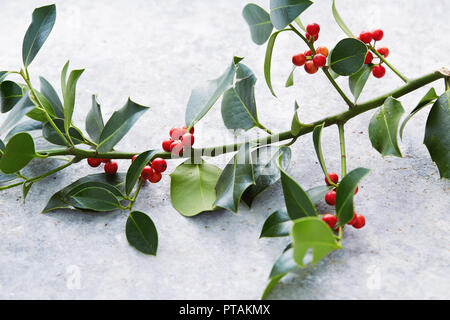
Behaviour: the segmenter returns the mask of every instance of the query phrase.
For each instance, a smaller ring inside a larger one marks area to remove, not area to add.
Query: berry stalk
[[[376,50],[374,46],[370,45],[369,44],[369,49],[375,54],[376,54],[379,59],[384,63],[399,77],[406,83],[408,83],[409,80],[387,61],[382,54],[381,54]]]

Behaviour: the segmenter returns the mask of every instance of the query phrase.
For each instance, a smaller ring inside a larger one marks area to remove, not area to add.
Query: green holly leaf
[[[400,138],[402,138],[404,129],[406,125],[407,122],[418,112],[428,105],[434,102],[438,97],[434,88],[431,88],[426,94],[420,101],[418,104],[403,121],[400,127],[399,132]]]
[[[15,135],[10,139],[5,148],[4,153],[0,160],[0,169],[3,173],[7,174],[11,174],[16,172],[25,167],[32,159],[36,157],[34,142],[32,137],[27,133],[23,132]]]
[[[45,78],[41,77],[40,78],[40,90],[42,94],[47,100],[50,104],[52,108],[53,112],[57,118],[64,118],[64,109],[61,101],[56,91],[53,87]]]
[[[107,152],[113,149],[113,148],[128,132],[134,124],[143,114],[145,112],[151,108],[137,104],[130,99],[129,98],[124,107],[114,112],[110,119],[107,122],[102,130],[97,148],[97,152]]]
[[[317,216],[318,214],[316,209],[312,201],[308,195],[292,177],[291,177],[281,168],[280,161],[278,161],[278,166],[280,170],[281,174],[281,179],[285,202],[288,214],[292,219],[296,219],[309,216]]]
[[[357,101],[372,71],[373,67],[373,65],[363,65],[361,69],[360,70],[349,77],[349,88],[355,99],[355,103]]]
[[[279,30],[283,29],[287,26],[293,21],[303,12],[310,6],[314,3],[308,0],[270,0],[270,18],[275,28]]]
[[[103,173],[99,173],[86,176],[70,184],[54,194],[49,200],[46,206],[42,211],[42,213],[53,211],[57,209],[73,209],[74,207],[69,203],[72,195],[83,189],[91,187],[97,187],[105,189],[112,193],[118,198],[123,198],[122,191],[123,193],[125,174],[123,173],[117,173],[114,175],[106,175]]]
[[[215,209],[216,193],[215,187],[221,175],[222,170],[214,165],[209,164],[202,160],[200,164],[191,163],[191,159],[178,166],[175,171],[171,174],[171,184],[170,189],[172,205],[181,215],[190,217],[206,211],[212,211]]]
[[[369,137],[373,147],[375,149],[382,154],[382,156],[390,155],[402,157],[401,151],[398,146],[397,135],[400,120],[404,112],[401,102],[392,97],[388,97],[385,101],[383,105],[378,109],[371,119],[369,126]]]
[[[253,151],[251,155],[252,159],[255,184],[247,188],[242,196],[242,200],[250,207],[256,197],[279,180],[281,176],[277,163],[279,157],[281,156],[281,165],[284,170],[286,170],[290,162],[291,156],[291,151],[289,147],[264,146]]]
[[[296,69],[295,65],[291,70],[291,71],[285,84],[285,88],[290,87],[294,85],[294,72]]]
[[[236,66],[239,61],[243,59],[234,57],[232,63],[220,77],[214,80],[210,80],[201,86],[193,89],[188,102],[185,115],[185,122],[187,127],[192,127],[207,113],[216,102],[222,94],[232,86],[236,70]]]
[[[333,0],[332,7],[332,12],[335,19],[335,20],[341,29],[348,37],[355,38],[355,37],[353,34],[344,22],[337,10],[335,4],[335,0]]]
[[[364,168],[356,168],[344,176],[344,177],[339,184],[337,189],[336,200],[336,216],[337,216],[339,225],[343,226],[352,220],[354,213],[354,208],[353,201],[354,193],[358,185],[364,176],[365,177],[371,170]]]
[[[155,155],[157,152],[154,150],[149,150],[139,154],[136,158],[131,164],[127,172],[125,186],[125,191],[127,196],[130,195],[144,168]]]
[[[54,25],[56,17],[56,7],[53,3],[53,5],[43,6],[34,10],[32,16],[32,22],[29,27],[25,35],[22,48],[22,55],[24,66],[27,67],[33,60],[41,48],[45,41],[48,37]]]
[[[65,143],[49,122],[44,124],[42,131],[43,136],[46,140],[56,145],[63,145],[64,147]],[[75,145],[78,144],[84,143],[84,139],[82,133],[77,129],[73,127],[70,127],[69,132],[71,138]],[[60,119],[53,119],[53,121],[60,131],[64,133],[64,120]],[[67,133],[62,134],[67,138]]]
[[[266,82],[267,85],[272,94],[272,95],[276,97],[276,95],[273,89],[271,81],[271,66],[273,51],[274,45],[278,35],[282,32],[287,31],[289,31],[289,29],[285,29],[287,30],[281,30],[273,33],[270,37],[267,46],[265,55],[264,66],[264,74]]]
[[[93,141],[98,143],[102,132],[104,128],[104,124],[100,105],[97,100],[97,96],[92,94],[92,104],[91,108],[86,117],[85,124],[86,130],[88,134],[93,140]]]
[[[1,112],[4,113],[9,112],[18,102],[23,96],[22,89],[19,85],[12,81],[7,80],[0,83],[0,102]]]
[[[239,150],[225,167],[216,185],[217,198],[215,202],[216,206],[226,209],[232,212],[237,213],[240,200],[245,190],[250,186],[254,184],[253,166],[250,157],[250,147],[248,143],[245,143]]]
[[[156,228],[152,220],[144,212],[134,211],[130,213],[126,223],[126,236],[128,241],[130,245],[134,247],[139,251],[143,253],[157,256],[156,255],[158,244],[158,236]]]
[[[351,38],[347,38],[338,42],[338,43],[331,52],[330,57],[330,68],[336,73],[343,76],[348,76],[353,74],[360,70],[364,63],[366,55],[368,50],[365,44],[357,39]]]
[[[316,153],[318,159],[326,178],[328,175],[328,173],[324,159],[323,154],[321,147],[321,134],[324,127],[324,123],[322,123],[322,124],[315,127],[313,131],[313,140],[314,146]]]
[[[309,249],[312,249],[313,256],[312,259],[311,264],[315,264],[321,260],[333,250],[342,248],[337,242],[330,227],[318,217],[304,217],[294,221],[294,224],[291,230],[291,236],[293,241],[294,259],[295,261],[300,267],[305,268],[304,258]]]
[[[223,96],[221,107],[222,118],[226,127],[229,129],[238,130],[236,129],[248,130],[256,126],[261,126],[258,120],[255,98],[254,93],[255,89],[256,78],[252,71],[246,66],[240,63],[237,65],[236,80],[235,85],[226,91]]]
[[[281,237],[288,236],[293,223],[287,212],[286,208],[283,208],[276,211],[269,216],[265,222],[261,231],[260,238],[267,237]]]
[[[64,130],[68,136],[69,134],[69,129],[72,123],[72,119],[75,103],[76,92],[76,88],[77,82],[80,77],[84,71],[84,69],[76,70],[72,70],[69,75],[69,76],[66,82],[66,73],[68,68],[69,62],[67,62],[63,70],[62,75],[62,82],[64,82],[63,90],[64,112]]]
[[[427,119],[426,125],[424,142],[429,152],[432,159],[438,167],[441,178],[450,179],[450,90],[448,90],[438,98],[432,107]]]
[[[253,42],[259,45],[264,44],[270,36],[273,30],[273,26],[271,22],[269,13],[259,6],[253,3],[249,3],[244,7],[243,12],[243,16],[250,28],[251,35]]]
[[[119,200],[113,193],[106,189],[99,187],[87,187],[80,190],[71,196],[68,202],[71,205],[76,208],[95,211],[99,212],[106,211],[112,211],[117,209],[121,207]]]
[[[279,281],[286,275],[290,272],[297,270],[300,267],[296,263],[293,258],[293,249],[291,243],[283,252],[273,265],[269,278],[269,282],[265,289],[263,294],[261,298],[263,300],[266,298],[268,294]]]

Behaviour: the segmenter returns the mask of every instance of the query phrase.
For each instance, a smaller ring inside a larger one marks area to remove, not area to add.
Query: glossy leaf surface
[[[400,120],[404,112],[401,102],[392,97],[388,97],[385,101],[383,105],[379,108],[370,120],[369,129],[369,137],[373,147],[384,156],[389,155],[402,157],[398,144],[397,134]]]
[[[27,133],[23,132],[17,134],[12,137],[6,145],[5,150],[3,155],[0,159],[0,169],[3,173],[7,174],[11,174],[16,172],[23,168],[36,156],[34,142],[32,137]]]
[[[426,123],[424,143],[428,150],[432,159],[438,167],[441,178],[450,179],[450,90],[448,90],[438,98],[431,109]]]
[[[264,146],[255,150],[251,153],[254,174],[255,184],[250,186],[244,193],[241,199],[250,207],[257,196],[279,180],[281,176],[277,162],[279,157],[281,156],[281,166],[285,171],[289,165],[291,157],[291,151],[289,147]]]
[[[216,185],[217,198],[215,202],[216,206],[226,209],[232,212],[237,213],[240,200],[245,190],[250,186],[254,184],[253,166],[251,161],[249,144],[244,144],[225,167]]]
[[[399,132],[400,138],[402,138],[404,129],[408,121],[418,112],[438,98],[438,97],[434,88],[431,88],[426,94],[420,101],[417,106],[413,109],[403,121],[400,127]]]
[[[270,0],[270,17],[272,22],[276,29],[281,30],[287,26],[293,21],[303,12],[310,6],[314,3],[308,0]]]
[[[249,26],[253,42],[259,45],[264,44],[270,36],[272,32],[273,28],[269,13],[258,5],[250,3],[244,7],[243,12],[243,16],[245,20]]]
[[[209,164],[202,160],[201,164],[193,164],[188,160],[178,166],[175,171],[171,174],[171,183],[170,190],[172,205],[178,212],[184,216],[193,216],[206,211],[211,211],[215,209],[216,193],[215,188],[221,174],[222,170],[215,165]]]
[[[0,83],[0,102],[1,112],[4,113],[9,112],[17,103],[21,99],[23,95],[21,87],[14,82],[8,80]]]
[[[86,117],[85,124],[86,130],[88,134],[93,140],[94,142],[98,143],[100,139],[101,134],[104,128],[104,124],[100,105],[97,100],[96,95],[92,95],[92,105]]]
[[[152,255],[156,255],[157,251],[158,243],[158,234],[155,226],[153,222],[149,216],[142,212],[134,211],[129,214],[126,225],[126,236],[128,241],[130,245],[134,247],[139,251],[146,254]]]
[[[207,82],[199,87],[193,89],[188,102],[185,115],[185,122],[187,127],[192,127],[207,113],[216,102],[222,94],[232,86],[236,70],[236,65],[240,59],[235,57],[230,65],[220,77],[214,80],[207,81]]]
[[[107,122],[104,127],[100,136],[99,143],[97,149],[100,152],[106,152],[112,150],[115,145],[125,136],[134,124],[149,108],[145,106],[140,105],[134,102],[129,98],[127,102],[120,110],[114,112],[110,119]]]
[[[226,91],[223,96],[221,107],[222,118],[226,127],[230,129],[236,130],[240,129],[244,130],[248,130],[259,124],[257,113],[255,98],[255,88],[256,78],[252,71],[246,66],[241,63],[239,63],[237,67],[236,77],[236,81],[235,85]]]
[[[44,7],[37,8],[33,11],[32,18],[32,22],[29,27],[25,35],[22,48],[22,54],[23,62],[26,67],[31,63],[37,54],[48,37],[54,25],[56,18],[56,6],[54,5],[42,6]]]
[[[366,45],[362,42],[356,39],[352,38],[347,38],[340,41],[331,52],[330,57],[330,68],[336,73],[343,76],[348,76],[353,74],[357,72],[364,64],[365,58],[368,51]]]
[[[344,176],[339,185],[337,189],[335,208],[336,206],[336,216],[337,216],[339,225],[343,226],[352,220],[354,213],[354,208],[353,201],[354,193],[358,185],[364,176],[368,174],[370,170],[365,168],[356,168]]]
[[[312,254],[313,256],[311,264],[315,264],[321,260],[333,250],[341,248],[337,243],[332,230],[327,224],[317,217],[305,217],[295,221],[291,231],[291,236],[293,241],[294,257],[295,262],[301,267],[306,267],[304,260],[305,256],[309,249],[312,249]]]

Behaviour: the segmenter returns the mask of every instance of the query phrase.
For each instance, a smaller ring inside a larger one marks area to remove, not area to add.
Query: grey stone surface
[[[176,161],[171,163],[161,183],[145,187],[135,208],[148,213],[157,224],[160,240],[157,258],[143,255],[128,246],[124,233],[126,215],[119,212],[107,214],[84,214],[77,212],[58,212],[46,215],[39,214],[51,194],[85,174],[102,171],[80,163],[33,186],[24,205],[19,188],[0,192],[0,299],[97,299],[101,298],[150,299],[258,299],[263,290],[272,265],[286,244],[287,239],[257,239],[265,218],[283,203],[280,185],[275,186],[263,194],[251,210],[242,205],[238,215],[220,211],[188,219],[179,215],[170,205],[169,174],[176,166]],[[321,73],[310,76],[301,71],[295,74],[295,87],[288,89],[281,87],[291,69],[290,55],[307,49],[302,42],[290,35],[281,35],[276,45],[273,63],[273,82],[280,98],[274,99],[263,82],[263,63],[265,47],[253,45],[241,13],[246,1],[119,1],[57,0],[57,20],[53,33],[29,69],[35,84],[42,74],[59,88],[59,73],[66,60],[70,58],[72,68],[87,68],[79,83],[74,121],[81,126],[90,104],[90,94],[98,93],[105,115],[109,116],[131,96],[135,101],[152,107],[119,145],[118,149],[142,151],[159,145],[171,126],[184,122],[184,109],[192,87],[203,80],[218,77],[233,55],[246,56],[245,63],[254,70],[259,79],[256,90],[260,121],[276,131],[289,129],[295,98],[300,102],[302,120],[310,121],[345,109],[345,105]],[[450,298],[449,267],[449,182],[440,180],[437,170],[422,143],[426,112],[419,114],[408,124],[401,147],[405,158],[382,157],[371,148],[367,133],[371,111],[349,122],[346,131],[350,169],[360,166],[371,168],[371,173],[361,185],[356,200],[356,209],[367,217],[367,225],[363,230],[346,229],[343,250],[333,253],[317,266],[286,277],[269,297],[275,299],[311,299]],[[442,66],[450,67],[448,35],[450,31],[447,14],[450,10],[450,1],[438,0],[426,4],[418,0],[389,1],[385,0],[359,1],[337,1],[341,14],[355,32],[369,28],[382,27],[386,33],[382,43],[391,49],[390,61],[410,77],[418,76]],[[0,69],[16,70],[20,68],[22,38],[30,21],[33,8],[48,3],[41,0],[2,0],[0,4]],[[310,136],[304,136],[293,147],[293,159],[289,172],[306,188],[321,184],[323,177],[315,157]],[[318,1],[303,16],[304,23],[317,22],[321,25],[319,44],[330,47],[344,36],[333,21],[330,1]],[[216,107],[196,128],[196,144],[207,146],[233,141],[232,135],[226,132],[220,118],[220,110]],[[324,151],[329,169],[339,171],[339,149],[336,127],[324,130]],[[382,80],[371,78],[361,100],[376,96],[402,84],[389,70]],[[402,98],[405,108],[410,111],[430,86]],[[33,161],[29,169],[30,175],[55,166],[57,161]],[[210,160],[222,166],[228,157]],[[119,161],[120,170],[125,171],[129,161]],[[440,93],[443,89],[443,82],[433,84]],[[330,209],[323,202],[319,207],[322,213]],[[269,1],[255,1],[267,8]],[[338,81],[349,91],[343,78]]]

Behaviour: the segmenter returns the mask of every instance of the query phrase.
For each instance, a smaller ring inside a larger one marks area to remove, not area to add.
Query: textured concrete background
[[[99,172],[82,162],[33,186],[25,205],[19,189],[1,191],[0,199],[0,298],[65,299],[135,298],[144,299],[258,299],[263,290],[272,265],[286,244],[287,239],[258,239],[260,229],[267,216],[283,204],[279,184],[264,193],[250,211],[243,205],[238,215],[222,211],[188,219],[181,216],[171,207],[169,194],[170,174],[177,164],[172,161],[161,183],[145,187],[135,208],[148,213],[157,225],[160,241],[157,258],[142,255],[128,245],[124,233],[126,215],[119,212],[107,214],[85,214],[63,211],[43,216],[39,214],[51,194],[85,174]],[[259,79],[256,90],[260,121],[275,131],[289,129],[295,98],[300,102],[302,120],[310,121],[345,109],[345,105],[321,73],[310,76],[301,71],[295,74],[296,87],[284,90],[283,85],[291,67],[290,56],[307,48],[301,41],[286,34],[280,36],[275,49],[273,65],[273,82],[280,99],[273,98],[263,82],[263,63],[265,47],[258,47],[251,42],[247,26],[240,13],[246,1],[147,1],[74,1],[57,1],[57,20],[53,33],[29,69],[34,82],[38,84],[38,75],[43,75],[59,88],[59,73],[66,60],[70,59],[72,68],[87,68],[78,85],[77,104],[74,119],[82,128],[93,92],[98,94],[107,118],[130,97],[139,103],[154,107],[137,124],[117,148],[125,150],[142,151],[159,145],[171,126],[183,123],[185,106],[192,87],[203,80],[217,77],[225,68],[233,55],[246,56],[245,61],[255,72]],[[437,170],[422,143],[426,112],[422,112],[408,124],[401,147],[405,158],[383,158],[371,148],[367,133],[371,111],[349,122],[346,131],[350,169],[360,166],[371,168],[372,172],[364,181],[356,198],[356,210],[366,216],[367,225],[363,230],[347,229],[344,241],[345,249],[334,253],[316,266],[286,277],[269,297],[275,299],[312,299],[449,298],[449,182],[440,180]],[[410,77],[418,76],[442,66],[450,67],[448,35],[450,31],[447,14],[450,10],[450,1],[436,0],[427,4],[418,0],[387,1],[379,0],[366,1],[337,1],[340,12],[354,32],[380,27],[386,32],[382,44],[391,48],[390,61]],[[33,8],[49,3],[41,0],[1,0],[0,5],[0,70],[16,70],[20,68],[22,38],[30,22]],[[322,174],[315,157],[310,136],[304,136],[293,148],[293,160],[289,171],[306,189],[322,183]],[[302,16],[305,23],[319,22],[322,30],[318,44],[331,47],[344,36],[332,19],[331,1],[320,0]],[[215,145],[232,140],[232,135],[225,132],[217,106],[196,128],[196,145]],[[339,149],[336,127],[324,131],[324,151],[330,171],[339,171]],[[402,84],[389,70],[382,80],[370,79],[361,101],[380,94]],[[402,98],[406,111],[411,110],[426,91],[429,86]],[[50,162],[34,160],[28,171],[32,175],[57,165],[57,161]],[[120,170],[125,171],[129,162],[119,162]],[[434,87],[442,93],[444,83],[438,82]],[[223,166],[226,157],[211,161]],[[328,208],[323,202],[318,209],[324,213]],[[256,1],[267,9],[269,1]],[[348,91],[344,78],[338,82]]]

